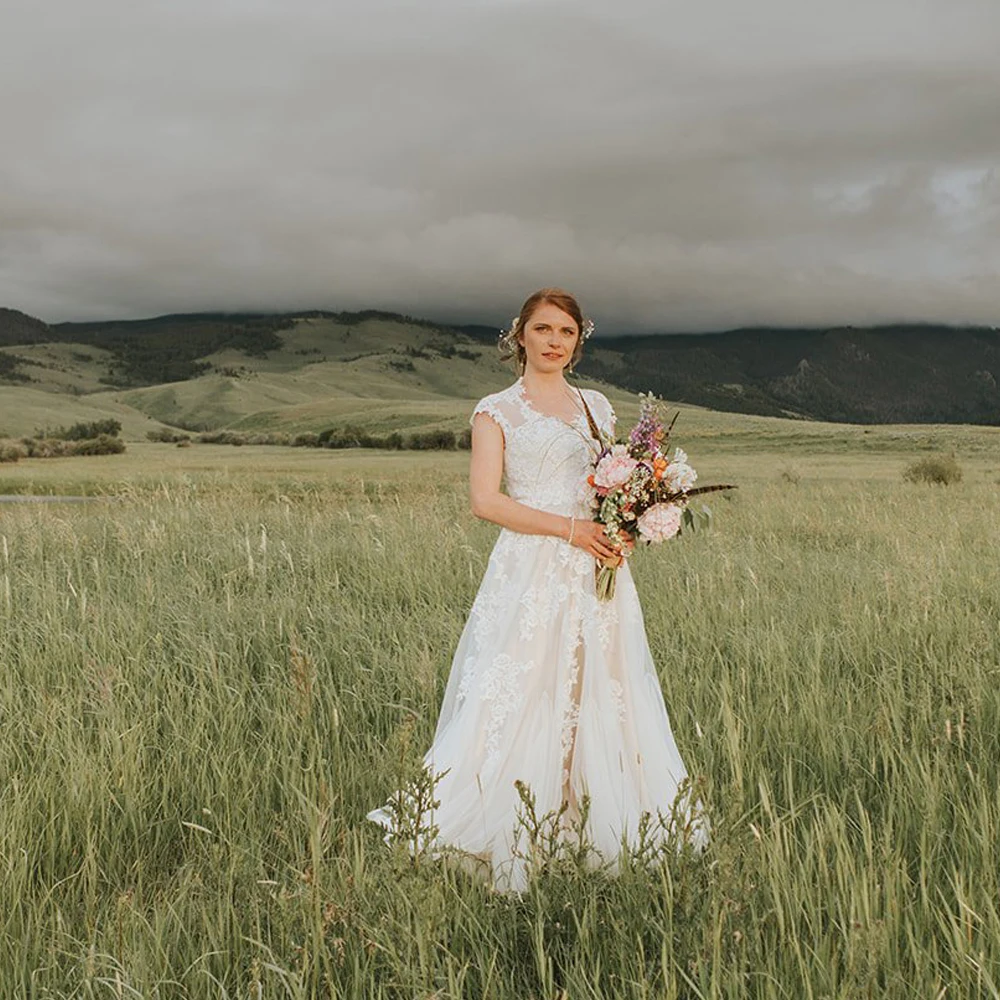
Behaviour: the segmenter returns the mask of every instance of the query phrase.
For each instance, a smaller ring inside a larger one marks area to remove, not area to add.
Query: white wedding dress
[[[614,871],[622,840],[634,845],[642,813],[667,816],[675,803],[696,848],[706,845],[710,825],[700,803],[677,794],[687,772],[675,742],[646,635],[642,613],[627,561],[619,567],[614,598],[601,602],[595,594],[595,557],[559,537],[518,533],[502,527],[453,658],[432,745],[424,757],[425,770],[443,775],[434,792],[439,806],[428,814],[439,829],[433,846],[449,845],[485,863],[497,890],[524,891],[529,873],[514,845],[525,851],[525,833],[515,839],[516,815],[522,804],[514,782],[520,778],[534,795],[537,816],[569,803],[562,825],[578,821],[581,796],[590,794],[587,839]],[[590,518],[592,489],[586,481],[597,446],[583,412],[572,422],[537,411],[527,399],[521,377],[514,384],[479,401],[471,414],[486,413],[503,429],[506,494],[535,509]],[[616,414],[607,398],[596,390],[584,389],[585,400],[601,429],[612,433]],[[387,829],[386,842],[393,836],[392,811],[386,805],[366,815]]]

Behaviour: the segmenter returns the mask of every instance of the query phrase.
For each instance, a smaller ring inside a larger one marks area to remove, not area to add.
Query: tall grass
[[[714,531],[641,553],[633,567],[668,707],[684,758],[706,785],[714,838],[706,855],[672,855],[609,878],[570,868],[541,876],[522,899],[489,894],[476,879],[388,848],[363,814],[396,787],[429,745],[452,653],[486,563],[496,529],[469,516],[462,479],[450,472],[441,479],[344,480],[294,488],[175,482],[133,490],[115,505],[5,508],[0,526],[0,772],[2,776],[0,981],[5,996],[80,997],[797,998],[1000,997],[1000,628],[999,500],[992,486],[967,482],[945,492],[886,479],[849,492],[837,481],[782,482],[777,474],[715,506]]]

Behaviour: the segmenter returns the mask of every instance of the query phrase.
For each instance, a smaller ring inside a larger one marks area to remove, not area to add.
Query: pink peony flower
[[[641,535],[652,542],[661,542],[675,536],[681,528],[682,510],[677,505],[669,503],[658,503],[647,509],[638,519],[638,528]]]
[[[594,485],[599,489],[610,490],[620,486],[627,481],[637,465],[637,461],[628,454],[627,447],[623,444],[616,444],[606,456],[600,460],[594,474]]]

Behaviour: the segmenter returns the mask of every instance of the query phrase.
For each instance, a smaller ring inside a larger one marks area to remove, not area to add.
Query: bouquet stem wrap
[[[617,568],[624,561],[621,555],[604,560],[599,560],[595,568],[595,584],[597,596],[601,600],[610,600],[614,597],[616,584]]]

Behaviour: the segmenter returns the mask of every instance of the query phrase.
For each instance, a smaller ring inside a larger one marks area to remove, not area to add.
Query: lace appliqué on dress
[[[559,668],[565,678],[562,693],[563,707],[560,730],[560,741],[562,768],[561,780],[564,786],[568,784],[572,754],[580,712],[580,692],[579,687],[582,650],[582,633],[581,622],[579,618],[566,636],[566,641],[561,650]]]
[[[612,694],[613,702],[616,708],[618,721],[626,722],[627,712],[623,697],[623,685],[615,678],[611,678],[609,684]]]
[[[484,769],[484,777],[495,766],[501,747],[500,736],[504,722],[509,715],[522,707],[524,696],[524,684],[519,675],[529,672],[534,666],[534,661],[517,662],[505,652],[495,657],[491,665],[483,674],[480,686],[480,696],[483,701],[491,703],[485,738],[486,759]]]
[[[566,601],[570,592],[567,584],[548,582],[540,587],[530,587],[522,596],[520,601],[521,609],[519,617],[519,634],[521,639],[528,641],[532,639],[538,626],[551,623],[554,618],[557,607]]]
[[[598,599],[595,594],[588,592],[582,595],[587,609],[586,614],[586,621],[590,634],[594,635],[604,650],[609,650],[613,633],[619,622],[619,617],[616,607],[611,603]]]
[[[482,588],[473,605],[470,615],[477,648],[484,648],[488,646],[493,632],[498,624],[500,613],[508,603],[503,593],[508,582],[508,576],[502,569],[491,567],[490,570],[494,578],[492,587]]]
[[[469,424],[473,424],[475,416],[479,413],[486,413],[497,422],[503,431],[506,441],[509,437],[513,428],[507,416],[503,411],[499,398],[500,394],[491,394],[480,400],[476,405],[469,419]]]

